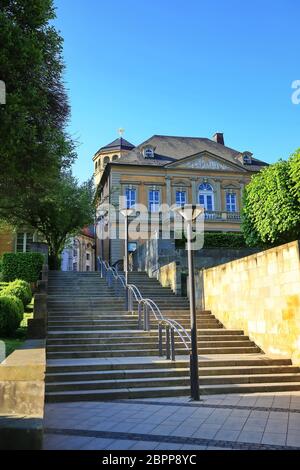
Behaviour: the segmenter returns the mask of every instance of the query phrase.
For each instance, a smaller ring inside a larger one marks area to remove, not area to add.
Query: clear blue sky
[[[272,163],[281,157],[285,158],[300,146],[300,105],[292,105],[292,81],[300,79],[299,0],[151,0],[55,0],[58,16],[56,24],[65,40],[64,55],[67,68],[65,77],[72,108],[70,132],[80,143],[75,173],[81,180],[91,176],[93,169],[91,158],[98,148],[116,139],[119,126],[126,129],[125,138],[137,145],[154,134],[211,137],[215,131],[224,132],[226,145],[241,151],[250,150],[258,157]]]

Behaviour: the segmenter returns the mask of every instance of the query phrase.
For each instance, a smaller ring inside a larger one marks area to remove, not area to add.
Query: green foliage
[[[236,249],[245,247],[246,243],[243,234],[239,233],[231,232],[206,232],[204,235],[204,248],[216,248],[221,247],[232,248],[236,248]]]
[[[14,296],[21,300],[22,304],[23,304],[24,308],[31,302],[32,296],[31,288],[29,283],[23,280],[16,280],[10,283],[9,283],[7,287],[6,287],[1,291],[0,295],[9,296]]]
[[[292,188],[293,194],[296,198],[299,203],[300,203],[300,149],[299,149],[291,156],[290,161],[290,169],[289,173],[291,178],[292,184]]]
[[[12,296],[0,296],[0,336],[8,337],[12,335],[16,331],[20,324],[24,310],[23,307],[22,302],[18,299]]]
[[[17,218],[17,223],[23,223],[25,216],[21,216],[27,206],[45,197],[59,178],[62,169],[69,168],[75,157],[74,144],[65,131],[69,116],[69,105],[63,81],[64,65],[62,55],[62,39],[54,27],[55,9],[52,0],[1,0],[0,15],[0,79],[6,83],[6,106],[0,106],[0,217],[8,223]]]
[[[244,237],[242,233],[234,232],[205,232],[204,237],[204,244],[203,248],[220,248],[218,247],[237,249],[247,247],[246,242]],[[186,239],[183,235],[183,238],[176,240],[176,248],[186,248]]]
[[[245,189],[244,195],[242,217],[242,227],[245,238],[248,245],[253,246],[259,244],[270,246],[291,241],[300,237],[300,186],[299,179],[300,175],[299,152],[287,161],[280,161],[260,171],[257,175],[253,176],[250,182]]]
[[[3,275],[4,281],[9,282],[21,279],[30,283],[36,282],[39,278],[40,273],[44,262],[44,256],[39,253],[5,253],[3,256]]]

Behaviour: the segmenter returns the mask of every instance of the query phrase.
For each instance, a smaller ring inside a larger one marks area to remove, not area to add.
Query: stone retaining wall
[[[205,304],[205,309],[210,309],[227,328],[242,329],[261,347],[264,352],[290,358],[296,363],[300,364],[300,271],[299,240],[284,245],[218,266],[205,270],[203,275]]]

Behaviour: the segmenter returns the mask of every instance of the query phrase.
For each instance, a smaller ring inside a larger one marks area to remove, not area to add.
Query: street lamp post
[[[101,223],[101,254],[102,262],[104,259],[104,219],[107,213],[107,211],[103,209],[100,209],[97,214],[98,216],[96,220]],[[103,272],[102,263],[101,266],[101,277],[103,277]],[[96,239],[96,245],[97,243],[97,237]]]
[[[135,209],[126,208],[128,209],[124,209],[120,210],[120,213],[124,216],[125,220],[125,243],[124,252],[125,250],[124,257],[124,268],[126,287],[126,309],[128,309],[128,288],[127,290],[128,280],[129,263],[128,256],[128,217],[133,214],[134,210]]]
[[[190,367],[190,376],[191,396],[193,400],[198,401],[200,400],[199,385],[199,374],[198,355],[197,332],[196,304],[195,293],[194,265],[192,245],[192,224],[204,210],[202,206],[185,204],[184,206],[179,206],[173,209],[175,213],[177,213],[183,217],[187,224],[187,242],[188,260],[189,282],[189,295],[190,311],[191,333]]]

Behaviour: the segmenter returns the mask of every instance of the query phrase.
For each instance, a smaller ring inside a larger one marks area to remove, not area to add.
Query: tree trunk
[[[49,270],[56,270],[60,271],[61,269],[61,257],[56,253],[50,252],[48,259]]]

